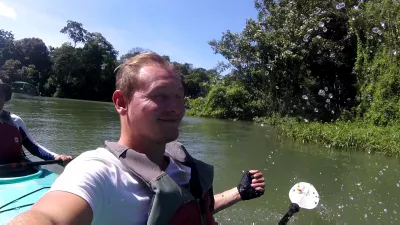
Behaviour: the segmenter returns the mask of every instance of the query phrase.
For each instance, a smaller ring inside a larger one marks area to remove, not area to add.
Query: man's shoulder
[[[79,163],[96,162],[98,162],[99,165],[100,164],[108,165],[116,162],[115,158],[112,153],[107,150],[106,148],[102,147],[98,147],[98,148],[86,151],[82,153],[73,160],[72,160],[71,164],[72,166],[73,162]]]

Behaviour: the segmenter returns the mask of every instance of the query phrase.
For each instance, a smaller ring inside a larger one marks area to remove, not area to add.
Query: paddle
[[[282,217],[278,224],[279,225],[286,225],[290,218],[302,208],[309,209],[313,209],[318,205],[319,201],[319,196],[317,191],[314,187],[314,186],[308,183],[304,182],[301,182],[296,184],[290,189],[289,193],[289,197],[292,203],[290,204],[288,212]]]
[[[36,166],[42,165],[57,164],[61,164],[64,162],[61,160],[46,160],[46,161],[28,162],[24,162],[12,163],[0,165],[0,170],[5,169],[11,169],[20,168]]]

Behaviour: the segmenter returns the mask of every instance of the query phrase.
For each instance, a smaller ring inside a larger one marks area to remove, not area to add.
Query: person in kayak
[[[57,154],[48,150],[34,141],[34,140],[28,131],[26,126],[23,120],[18,116],[7,111],[3,109],[5,103],[9,101],[12,95],[12,91],[11,87],[0,79],[0,150],[0,164],[19,162],[22,160],[24,155],[22,147],[23,146],[32,154],[44,160],[62,160],[66,163],[68,162],[73,158],[70,156]]]
[[[258,198],[264,194],[265,182],[263,174],[257,170],[246,171],[236,187],[214,195],[212,190],[214,171],[213,166],[192,157],[181,143],[176,141],[179,135],[179,127],[185,112],[182,81],[175,71],[173,65],[156,53],[143,53],[129,59],[116,69],[116,89],[112,97],[115,108],[120,118],[120,137],[118,142],[105,141],[105,146],[83,153],[68,164],[63,172],[57,179],[49,191],[26,212],[19,214],[9,224],[38,224],[42,225],[63,224],[171,224],[178,225],[189,224],[194,225],[215,224],[214,214],[241,201]]]

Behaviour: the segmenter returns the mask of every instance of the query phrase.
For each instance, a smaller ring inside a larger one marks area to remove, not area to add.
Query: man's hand
[[[265,182],[263,175],[260,171],[256,170],[249,170],[251,171],[246,171],[243,175],[241,181],[237,187],[238,190],[242,200],[248,200],[253,199],[259,197],[264,194]]]
[[[62,160],[64,165],[68,164],[72,159],[72,156],[64,155],[56,155],[55,158],[55,160]]]

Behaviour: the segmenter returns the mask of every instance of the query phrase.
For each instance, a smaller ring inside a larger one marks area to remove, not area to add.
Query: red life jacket
[[[22,145],[22,137],[18,127],[14,124],[12,120],[9,112],[3,110],[0,117],[0,162],[3,163],[19,162],[23,154]]]
[[[190,156],[182,144],[175,142],[168,143],[166,147],[166,152],[170,157],[186,166],[191,167],[191,179],[188,187],[181,187],[167,174],[151,161],[143,154],[130,149],[115,142],[106,142],[107,149],[115,155],[128,170],[133,177],[141,179],[154,194],[152,198],[152,203],[148,215],[147,225],[190,225],[216,225],[213,215],[214,209],[214,200],[212,188],[214,171],[212,166],[201,161],[195,159]]]

